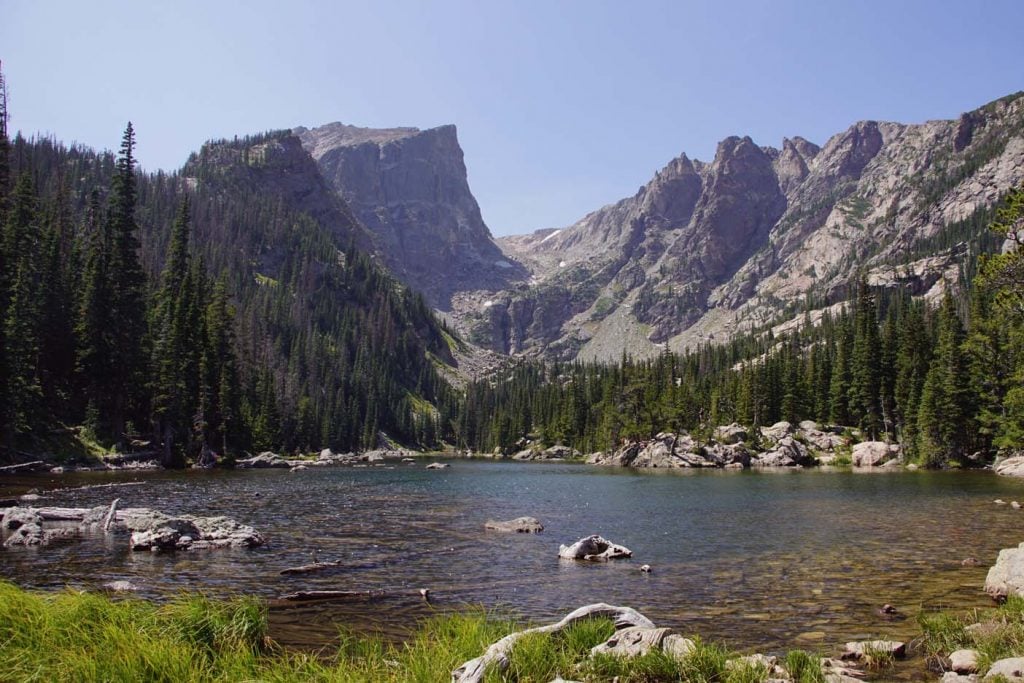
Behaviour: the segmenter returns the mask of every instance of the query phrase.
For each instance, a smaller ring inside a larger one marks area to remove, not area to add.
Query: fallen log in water
[[[0,467],[0,474],[15,474],[47,471],[53,466],[41,460],[28,462],[14,465],[9,465]]]
[[[309,564],[284,569],[279,572],[280,575],[292,575],[312,573],[326,569],[341,566],[342,561],[329,561],[327,562],[316,562]]]
[[[292,601],[358,601],[380,599],[394,594],[383,590],[346,591],[342,590],[316,590],[312,591],[300,591],[279,596],[279,600]]]
[[[41,517],[43,521],[82,521],[91,508],[71,508],[49,507],[36,508],[37,514]]]

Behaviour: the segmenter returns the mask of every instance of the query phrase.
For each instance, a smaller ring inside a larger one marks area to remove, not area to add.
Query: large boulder
[[[772,441],[777,442],[793,433],[793,429],[792,424],[786,421],[780,421],[768,427],[761,427],[761,432],[762,436]]]
[[[898,446],[894,452],[892,445],[886,443],[877,441],[867,441],[856,444],[852,450],[852,463],[854,467],[873,467],[880,466],[892,459],[898,454]]]
[[[39,523],[26,522],[20,525],[15,530],[4,542],[4,547],[23,546],[36,546],[43,545],[45,541],[44,531]]]
[[[1005,683],[1024,683],[1024,658],[1019,657],[998,660],[991,665],[983,680],[993,680],[1000,676],[1002,676]]]
[[[10,530],[15,530],[23,526],[32,524],[39,525],[42,523],[42,519],[35,508],[29,507],[10,507],[5,510],[0,525],[3,529]]]
[[[733,444],[747,440],[749,436],[747,429],[737,423],[734,422],[728,425],[718,427],[715,431],[714,436],[715,440],[723,444]]]
[[[1012,594],[1019,595],[1024,595],[1024,542],[1017,547],[1001,550],[994,565],[990,569],[986,578],[984,589],[991,597],[997,600],[1002,600]]]
[[[750,451],[742,441],[733,444],[712,443],[704,449],[705,457],[709,459],[710,463],[720,467],[746,467],[750,465],[751,461],[751,455]]]
[[[593,535],[581,539],[569,546],[561,545],[558,558],[572,560],[601,561],[631,557],[633,552],[627,548],[610,542],[598,535]]]
[[[563,445],[556,445],[542,451],[539,455],[539,459],[571,459],[581,457],[579,451]]]
[[[815,460],[810,454],[806,446],[791,436],[784,436],[778,441],[773,449],[760,454],[751,459],[750,464],[756,467],[794,467],[814,464]],[[790,423],[779,423],[788,425]]]
[[[996,463],[994,469],[995,473],[1003,476],[1024,477],[1024,455],[1017,455],[1003,459]]]

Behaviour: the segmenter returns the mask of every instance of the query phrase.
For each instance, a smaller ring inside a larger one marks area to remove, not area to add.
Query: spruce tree
[[[973,439],[974,428],[972,399],[968,361],[963,349],[964,331],[953,299],[948,290],[939,312],[938,337],[934,356],[923,388],[918,420],[920,457],[930,466],[940,465],[945,458],[965,462]]]
[[[883,427],[880,401],[881,375],[881,347],[879,335],[875,297],[868,286],[865,278],[861,278],[858,286],[852,350],[850,361],[849,408],[850,416],[871,439],[876,439]]]
[[[113,356],[116,360],[112,368],[109,423],[113,440],[122,447],[126,445],[126,424],[128,420],[141,419],[146,370],[145,276],[139,261],[138,226],[135,217],[137,195],[134,152],[135,140],[134,129],[129,121],[123,137],[112,184],[107,218],[110,241],[110,258],[107,272],[111,282],[110,305],[113,328],[110,332],[113,342]]]

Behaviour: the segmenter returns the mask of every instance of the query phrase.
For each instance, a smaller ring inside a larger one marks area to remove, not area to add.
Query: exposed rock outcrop
[[[369,129],[334,123],[311,129],[297,128],[296,132],[331,187],[340,194],[374,238],[377,251],[395,275],[428,298],[431,304],[448,311],[453,293],[465,290],[495,290],[525,279],[526,273],[518,263],[504,255],[492,239],[468,184],[462,149],[459,145],[455,126],[449,125],[427,130],[413,128]]]
[[[1024,477],[1024,455],[1015,455],[1001,460],[997,462],[994,468],[995,473],[1003,476]]]
[[[953,120],[910,125],[872,121],[860,121],[819,146],[797,137],[783,140],[781,150],[759,146],[748,138],[732,137],[721,142],[711,164],[679,156],[634,195],[592,212],[571,226],[498,240],[504,250],[531,268],[531,284],[496,292],[460,292],[455,298],[455,322],[497,350],[554,357],[616,360],[625,349],[635,357],[660,353],[664,341],[675,351],[765,327],[785,308],[795,308],[809,293],[840,301],[848,297],[858,273],[866,272],[873,286],[903,288],[936,304],[946,287],[957,282],[968,251],[965,244],[942,250],[928,244],[941,231],[990,208],[1001,195],[1024,180],[1024,100],[1018,92]],[[804,325],[803,313],[783,325]],[[822,311],[812,311],[807,318],[820,321]]]

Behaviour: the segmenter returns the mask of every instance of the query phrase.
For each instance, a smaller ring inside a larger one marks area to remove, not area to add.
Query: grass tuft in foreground
[[[411,640],[398,645],[343,631],[337,651],[330,656],[281,651],[268,640],[266,606],[251,597],[218,602],[204,597],[182,597],[163,605],[132,599],[114,601],[104,596],[70,591],[50,595],[27,591],[0,581],[0,681],[110,681],[225,682],[229,681],[357,683],[368,682],[432,683],[449,681],[452,669],[479,655],[493,642],[521,627],[508,619],[496,619],[481,611],[437,617],[424,622]],[[630,660],[606,656],[589,658],[590,649],[608,638],[615,631],[611,621],[598,619],[581,623],[556,635],[526,635],[515,644],[507,671],[488,671],[487,682],[547,683],[558,676],[573,680],[610,681],[617,676],[622,683],[754,683],[768,678],[770,673],[756,666],[726,666],[731,654],[720,646],[699,642],[685,658],[677,660],[659,651]],[[821,683],[820,659],[804,652],[791,652],[784,661],[798,683]]]
[[[922,629],[921,646],[930,660],[937,661],[958,649],[973,649],[978,650],[980,671],[983,675],[994,662],[1004,658],[1021,656],[1024,652],[1024,598],[1011,595],[1006,602],[995,608],[974,611],[964,616],[959,616],[948,613],[922,613],[918,619]]]

